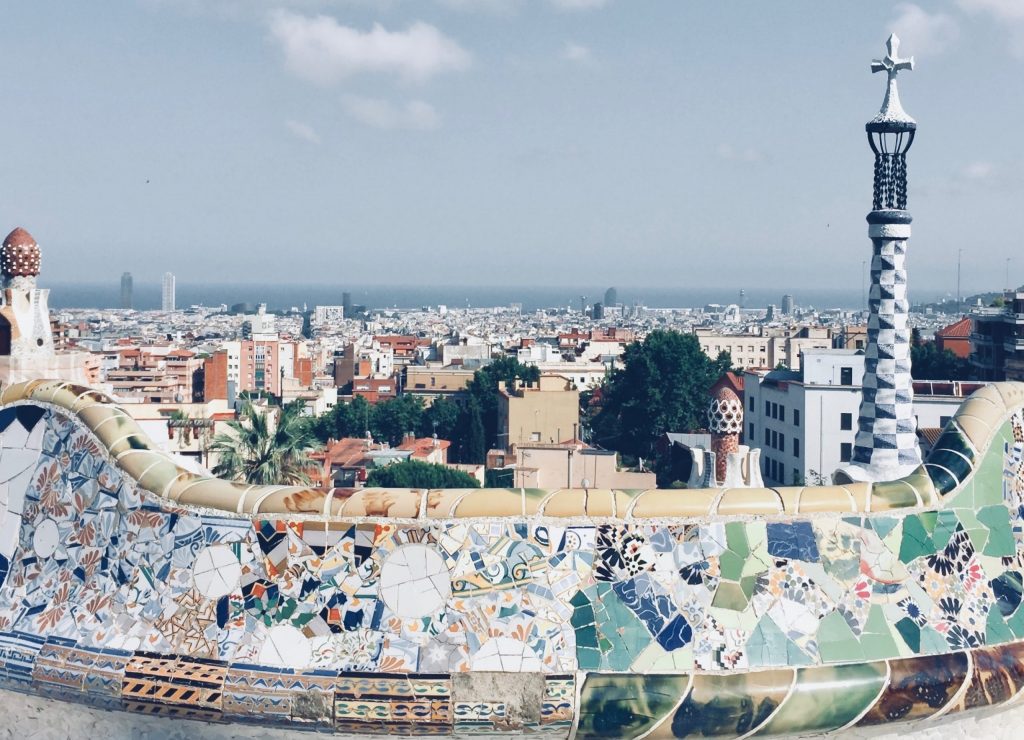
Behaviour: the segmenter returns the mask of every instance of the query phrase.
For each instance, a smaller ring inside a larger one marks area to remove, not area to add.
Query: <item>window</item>
[[[792,442],[793,452],[793,456],[799,458],[800,456],[800,438],[793,438]]]
[[[779,417],[778,417],[780,421],[785,422],[786,418],[786,413],[785,406],[780,404],[779,409]]]
[[[852,457],[852,443],[842,443],[840,451],[840,461],[845,463],[850,461]]]
[[[941,416],[940,419],[940,424],[939,422],[940,427],[945,428],[949,423],[952,417],[948,416]]]
[[[771,408],[771,404],[767,399],[765,402],[765,411],[764,413],[766,417],[770,417]]]
[[[766,428],[764,432],[764,443],[766,446],[770,446],[770,430]]]
[[[777,449],[778,434],[774,429],[771,433],[771,443],[770,445],[773,449]]]
[[[755,438],[755,428],[753,423],[749,423],[748,438],[752,444]]]
[[[774,419],[778,419],[778,404],[776,403],[772,403],[771,417]]]
[[[852,413],[842,413],[840,419],[840,429],[844,431],[852,430]]]
[[[783,452],[785,451],[785,435],[780,433],[778,436],[778,449]]]
[[[748,406],[750,411],[753,412],[755,411],[755,399],[752,395],[749,399],[749,403]]]
[[[844,386],[849,386],[853,385],[853,367],[842,367],[840,370],[840,384]]]
[[[534,432],[532,433],[531,434],[531,441],[538,442],[540,441],[541,436],[540,432]]]
[[[793,425],[799,427],[800,425],[800,409],[793,409]]]

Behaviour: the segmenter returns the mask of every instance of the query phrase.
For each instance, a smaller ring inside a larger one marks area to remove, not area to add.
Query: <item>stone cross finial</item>
[[[871,66],[872,72],[886,71],[888,78],[887,91],[881,108],[878,115],[868,125],[892,125],[917,127],[913,119],[905,112],[901,106],[897,84],[897,74],[903,70],[912,70],[914,66],[914,58],[904,59],[899,57],[898,52],[900,41],[896,35],[892,34],[887,41],[887,54],[883,60],[873,60]]]
[[[914,67],[914,58],[905,59],[898,57],[898,51],[900,43],[899,37],[893,32],[886,42],[887,54],[885,58],[881,60],[873,60],[871,65],[872,73],[886,71],[890,81],[894,80],[899,72],[903,70],[908,70],[912,71]]]

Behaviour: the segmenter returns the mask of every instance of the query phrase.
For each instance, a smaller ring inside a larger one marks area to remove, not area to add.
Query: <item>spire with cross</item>
[[[900,38],[895,34],[891,34],[886,43],[887,53],[882,60],[872,60],[871,69],[873,73],[886,71],[888,80],[887,91],[880,111],[869,124],[894,124],[905,130],[916,125],[915,121],[903,110],[900,100],[897,83],[897,75],[904,70],[912,71],[914,67],[914,61],[913,57],[906,59],[899,57]]]

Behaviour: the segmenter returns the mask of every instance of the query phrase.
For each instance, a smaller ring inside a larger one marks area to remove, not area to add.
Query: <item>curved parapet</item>
[[[463,736],[517,732],[563,738],[718,737],[793,735],[928,719],[1016,702],[1024,685],[1024,537],[1024,384],[990,385],[966,401],[920,470],[902,481],[824,487],[650,491],[487,489],[435,491],[244,486],[188,473],[155,448],[126,413],[94,390],[39,380],[4,389],[0,400],[0,688],[114,709],[190,718],[349,733]]]

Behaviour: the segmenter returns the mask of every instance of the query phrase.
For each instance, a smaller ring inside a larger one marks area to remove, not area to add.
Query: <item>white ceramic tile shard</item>
[[[391,610],[400,617],[414,619],[435,613],[442,609],[451,595],[451,578],[443,557],[432,546],[416,543],[401,546],[388,555],[381,568],[380,583],[380,596]]]
[[[209,599],[218,599],[231,593],[237,587],[241,574],[241,565],[231,549],[225,545],[213,545],[203,549],[196,557],[192,570],[193,581],[197,590]]]
[[[495,637],[486,641],[473,656],[472,665],[472,671],[517,672],[541,672],[543,668],[543,663],[532,648],[526,644],[510,637]]]
[[[56,522],[51,519],[44,519],[36,528],[33,535],[33,549],[37,557],[42,559],[46,559],[52,556],[56,550],[59,544],[60,538],[59,530]]]
[[[18,449],[8,449],[3,451],[3,463],[0,467],[0,481],[10,481],[27,472],[31,476],[41,455],[40,450]]]
[[[25,447],[30,435],[29,431],[25,429],[21,422],[16,419],[0,434],[0,447],[11,449],[19,449]],[[42,422],[38,422],[37,427],[41,428],[45,426]]]
[[[262,664],[274,666],[289,667],[299,669],[308,667],[312,659],[312,647],[310,641],[299,629],[287,624],[282,624],[271,628],[261,649],[259,659]]]

